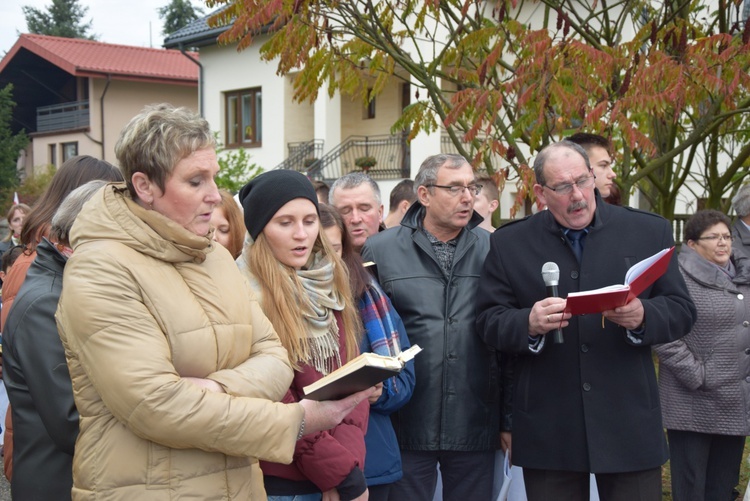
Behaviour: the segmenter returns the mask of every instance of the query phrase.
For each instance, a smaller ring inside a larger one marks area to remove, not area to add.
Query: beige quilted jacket
[[[70,371],[81,427],[74,458],[73,500],[251,500],[266,499],[258,459],[290,463],[303,412],[300,406],[274,403],[283,397],[293,377],[288,358],[271,325],[252,297],[228,252],[205,237],[198,237],[155,212],[143,209],[130,199],[124,184],[109,184],[85,206],[72,229],[71,240],[75,250],[65,269],[63,291],[56,316]],[[206,392],[182,377],[210,378],[224,387],[226,394]]]

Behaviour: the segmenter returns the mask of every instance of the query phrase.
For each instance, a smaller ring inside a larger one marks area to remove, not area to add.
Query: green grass
[[[750,465],[748,462],[748,456],[750,453],[750,437],[747,437],[745,444],[745,448],[741,465],[739,485],[737,487],[740,493],[738,499],[742,500],[743,497],[750,478]],[[672,501],[671,488],[671,478],[669,466],[669,461],[662,468],[663,501]]]

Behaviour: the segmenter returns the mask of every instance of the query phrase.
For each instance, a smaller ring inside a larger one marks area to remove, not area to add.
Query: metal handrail
[[[409,150],[405,133],[396,135],[383,135],[369,136],[357,135],[351,136],[324,155],[320,160],[309,167],[306,174],[311,178],[332,181],[350,172],[365,171],[374,179],[393,179],[410,177],[410,167]],[[357,158],[370,156],[375,158],[376,164],[369,168],[361,168],[356,165]]]
[[[315,139],[309,141],[301,142],[288,143],[289,156],[281,163],[274,168],[279,169],[287,169],[296,171],[306,173],[310,166],[314,163],[318,161],[322,153],[324,144],[323,140]]]

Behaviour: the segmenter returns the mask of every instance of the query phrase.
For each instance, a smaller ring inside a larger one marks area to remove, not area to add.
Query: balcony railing
[[[310,140],[312,141],[288,143],[289,156],[280,164],[275,168],[294,170],[301,172],[306,173],[309,167],[321,157],[323,150],[323,140]]]
[[[375,180],[406,178],[410,177],[410,165],[409,150],[405,134],[397,135],[351,136],[317,161],[312,163],[307,170],[308,176],[315,179],[322,179],[329,182],[351,172],[365,171]],[[368,169],[364,169],[356,165],[357,159],[361,157],[374,157],[376,164]]]
[[[89,101],[85,100],[56,105],[37,107],[37,132],[49,132],[88,127],[90,122]]]

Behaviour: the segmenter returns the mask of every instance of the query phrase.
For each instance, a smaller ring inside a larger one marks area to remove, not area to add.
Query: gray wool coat
[[[736,253],[731,257],[736,269],[736,277],[732,280],[724,272],[684,244],[679,257],[679,266],[698,312],[697,321],[688,335],[676,341],[654,347],[660,361],[659,386],[664,425],[668,429],[723,435],[750,436],[750,259]]]

